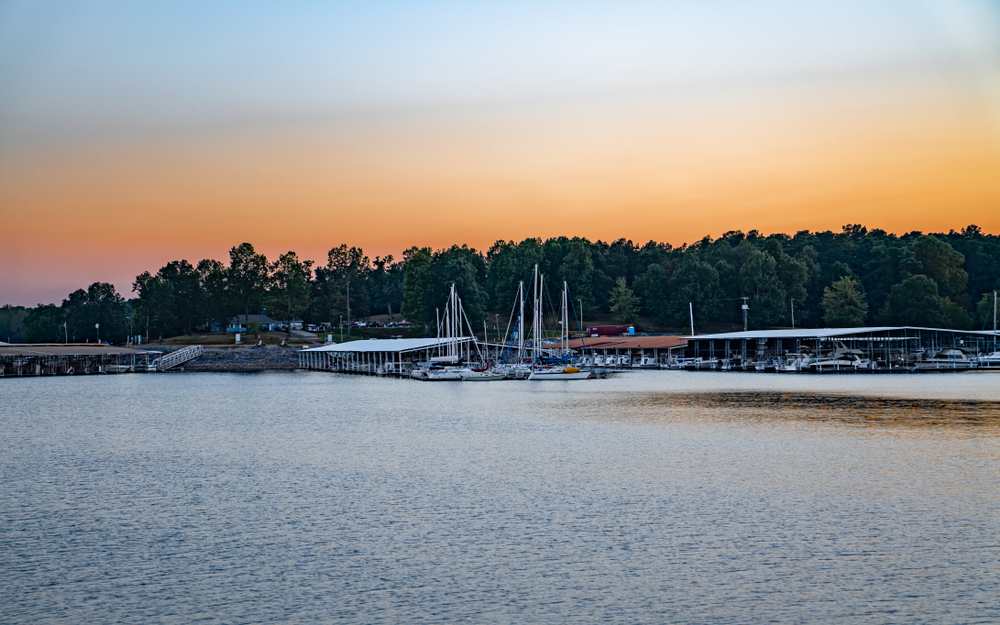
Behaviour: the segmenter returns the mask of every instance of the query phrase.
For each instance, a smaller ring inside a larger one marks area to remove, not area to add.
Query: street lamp
[[[100,324],[99,323],[95,323],[95,327],[97,331],[97,343],[100,343],[99,328]]]

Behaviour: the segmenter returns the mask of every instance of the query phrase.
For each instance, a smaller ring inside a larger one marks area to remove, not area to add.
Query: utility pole
[[[792,329],[796,328],[795,327],[794,312],[794,298],[791,298],[790,303],[791,301],[791,319]]]
[[[743,316],[743,320],[744,332],[748,331],[747,330],[747,325],[748,313],[749,307],[747,303],[748,297],[744,297],[740,298],[745,302],[742,305]]]
[[[695,335],[694,325],[693,312],[693,302],[689,302],[690,325],[691,332],[691,336]]]

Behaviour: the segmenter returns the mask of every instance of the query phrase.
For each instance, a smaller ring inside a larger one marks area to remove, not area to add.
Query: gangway
[[[199,345],[195,345],[186,347],[158,358],[150,363],[148,367],[148,371],[165,371],[183,364],[199,357],[204,353],[203,347]]]

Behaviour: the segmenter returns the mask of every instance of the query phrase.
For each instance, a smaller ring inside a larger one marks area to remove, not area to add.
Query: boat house
[[[968,368],[975,365],[976,356],[996,351],[997,333],[914,327],[881,327],[764,330],[688,336],[685,358],[697,360],[699,367],[729,370],[761,370],[760,364],[787,362],[799,355],[808,354],[815,358],[830,358],[839,353],[857,354],[868,362],[876,364],[879,371]]]
[[[475,340],[471,337],[449,338],[412,338],[360,340],[337,344],[331,344],[299,350],[299,366],[304,369],[391,375],[408,375],[416,362],[428,362],[460,359],[469,360],[475,351]]]

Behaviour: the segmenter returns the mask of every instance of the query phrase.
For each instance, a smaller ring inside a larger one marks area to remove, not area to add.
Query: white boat
[[[464,373],[471,370],[458,367],[433,367],[427,370],[426,381],[462,381]]]
[[[824,358],[819,358],[810,364],[810,368],[814,371],[819,372],[843,372],[865,370],[873,368],[871,361],[863,357],[863,352],[859,350],[843,349],[837,349],[833,354]]]
[[[792,354],[787,354],[784,362],[778,365],[777,371],[782,372],[790,372],[809,371],[815,360],[810,354],[802,354],[794,353]]]
[[[967,369],[973,367],[973,362],[963,350],[955,348],[945,348],[930,356],[925,355],[914,363],[917,370],[954,370]]]
[[[982,368],[1000,368],[1000,351],[995,351],[991,353],[977,357],[977,365]]]
[[[534,381],[557,380],[575,380],[586,379],[590,377],[590,372],[573,367],[554,367],[548,368],[538,369],[532,372],[528,379]]]
[[[469,369],[462,373],[462,381],[493,381],[502,380],[506,378],[505,372],[499,370],[495,370],[492,368],[481,370]]]

